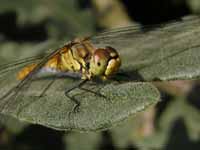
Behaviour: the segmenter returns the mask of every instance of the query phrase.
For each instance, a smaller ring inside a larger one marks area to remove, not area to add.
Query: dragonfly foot
[[[65,95],[67,97],[76,104],[74,105],[76,106],[74,106],[72,111],[73,113],[77,113],[80,112],[80,102],[74,97],[68,95],[68,92],[66,92]]]
[[[75,104],[75,106],[73,108],[72,112],[75,113],[79,113],[80,111],[80,102],[79,104]]]

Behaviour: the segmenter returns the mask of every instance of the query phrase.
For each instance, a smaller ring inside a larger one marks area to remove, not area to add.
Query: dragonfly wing
[[[0,68],[0,94],[1,92],[0,101],[0,107],[2,112],[5,109],[3,108],[10,107],[12,103],[13,107],[16,107],[17,102],[16,102],[18,99],[22,99],[25,95],[29,95],[31,90],[28,89],[32,86],[32,82],[35,78],[39,71],[49,58],[53,56],[57,51],[57,50],[50,54],[45,57],[43,56],[37,56],[28,58],[4,65],[1,65]],[[36,68],[24,79],[20,81],[20,80],[17,79],[17,73],[24,67],[29,64],[31,64],[34,63],[38,64]],[[41,88],[43,87],[41,83]]]
[[[186,51],[200,46],[199,42],[200,36],[200,17],[193,17],[189,18],[181,20],[183,21],[178,21],[172,22],[168,24],[162,24],[157,28],[148,31],[149,27],[147,27],[147,31],[145,26],[140,30],[134,26],[127,27],[119,29],[111,30],[93,37],[92,40],[98,47],[112,46],[114,48],[120,53],[122,60],[122,70],[140,70],[150,66],[153,64],[158,64],[162,61],[178,54],[186,52]],[[130,63],[131,60],[131,65]]]

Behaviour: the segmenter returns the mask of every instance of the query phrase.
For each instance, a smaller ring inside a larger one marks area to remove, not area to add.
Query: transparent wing
[[[48,90],[55,80],[55,74],[54,77],[47,77],[44,79],[39,79],[37,75],[40,70],[47,61],[59,51],[55,49],[55,51],[45,56],[40,56],[32,57],[17,61],[8,64],[2,65],[0,67],[0,103],[1,111],[7,111],[9,107],[9,111],[11,110],[15,110],[16,112],[16,107],[20,108],[19,104],[21,105],[23,102],[30,103],[27,98],[28,97],[38,98],[39,97],[43,94],[45,94],[45,91]],[[32,64],[30,63],[36,63],[38,64],[36,68],[24,79],[20,81],[16,78],[17,73],[24,67],[28,64]],[[38,78],[37,80],[35,79]]]
[[[171,56],[176,55],[194,47],[199,47],[200,29],[200,17],[188,17],[178,21],[173,21],[169,23],[153,26],[146,26],[140,27],[132,26],[106,31],[97,35],[92,38],[92,41],[99,47],[111,46],[118,50],[121,55],[122,59],[122,69],[126,70],[130,69],[130,65],[129,61],[134,59],[134,63],[131,64],[131,69],[138,70],[147,67],[153,63],[159,63],[163,60]],[[173,48],[173,53],[171,52]]]

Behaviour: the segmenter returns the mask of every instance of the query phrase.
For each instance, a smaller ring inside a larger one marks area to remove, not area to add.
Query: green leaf
[[[95,89],[100,89],[100,91],[106,98],[100,97],[91,93],[86,93],[86,92],[77,90],[72,92],[72,95],[82,94],[76,98],[81,101],[80,112],[69,115],[73,110],[75,103],[64,95],[64,91],[75,81],[67,79],[58,79],[45,94],[43,97],[38,97],[51,79],[49,80],[38,80],[32,82],[30,87],[22,95],[18,96],[17,100],[11,99],[4,99],[5,103],[10,103],[5,109],[1,111],[4,114],[9,115],[16,118],[27,122],[39,124],[61,130],[67,130],[71,129],[78,130],[93,130],[104,129],[110,127],[114,124],[123,120],[129,116],[138,112],[142,110],[149,105],[155,103],[159,100],[159,92],[151,84],[143,83],[128,83],[120,84],[96,85]],[[14,54],[14,58],[18,57],[22,54],[26,55],[23,50],[29,53],[31,48],[36,50],[35,53],[42,52],[45,47],[48,48],[52,43],[47,42],[46,44],[32,45],[20,45],[12,43],[9,43],[2,45],[2,53],[4,53],[3,49],[8,50],[8,46],[9,48],[10,54]],[[0,83],[1,87],[0,92],[1,96],[17,84],[16,74],[19,70],[24,64],[21,64],[20,67],[10,71],[4,75],[1,73]],[[22,53],[13,53],[11,48],[16,49],[21,49]],[[30,55],[34,55],[31,52]],[[146,94],[141,94],[144,92]]]
[[[105,129],[110,127],[132,115],[144,109],[149,105],[157,102],[160,98],[159,92],[157,90],[152,84],[144,83],[135,82],[137,83],[110,84],[103,85],[101,82],[98,86],[98,83],[90,87],[90,85],[86,85],[86,88],[100,90],[101,94],[107,98],[100,97],[92,93],[88,93],[84,91],[76,90],[69,95],[75,95],[77,99],[81,102],[80,108],[80,112],[74,113],[73,110],[75,103],[64,95],[64,91],[75,83],[76,85],[76,81],[68,79],[56,79],[56,82],[45,93],[42,97],[39,97],[42,92],[48,85],[48,83],[52,81],[52,78],[46,78],[32,81],[28,89],[24,91],[23,89],[19,90],[19,94],[16,99],[12,96],[5,99],[1,99],[0,103],[1,111],[4,114],[9,115],[20,120],[31,123],[39,124],[61,130],[69,130],[71,129],[84,131],[93,130]],[[53,44],[50,41],[45,44],[33,45],[28,44],[20,45],[12,43],[8,43],[2,46],[2,52],[6,51],[10,47],[9,54],[14,54],[11,58],[21,57],[30,54],[41,52],[46,48]],[[19,82],[16,78],[17,72],[25,65],[30,62],[27,58],[27,62],[15,66],[6,68],[8,72],[1,73],[0,80],[0,89],[1,97]],[[11,49],[21,49],[21,53],[13,53]],[[28,52],[32,49],[36,50],[33,52]],[[26,54],[22,52],[26,50]],[[4,104],[5,101],[6,107]]]
[[[60,130],[81,130],[83,131],[105,129],[108,128],[131,115],[135,114],[145,108],[151,104],[156,103],[160,98],[159,93],[155,87],[150,84],[146,83],[131,83],[117,84],[99,85],[98,89],[101,94],[105,96],[105,98],[95,94],[88,92],[77,90],[72,91],[70,95],[75,95],[75,98],[80,101],[79,112],[74,112],[75,103],[64,95],[64,91],[66,88],[67,79],[59,79],[51,88],[46,91],[45,95],[38,97],[41,93],[41,81],[33,83],[31,84],[36,88],[28,87],[32,90],[27,90],[25,94],[19,96],[14,102],[10,101],[8,105],[4,107],[1,113],[8,114],[21,120],[27,121],[32,123],[44,125],[53,128]],[[5,84],[4,90],[7,88]],[[89,90],[91,88],[86,85]],[[0,91],[2,94],[4,91]]]

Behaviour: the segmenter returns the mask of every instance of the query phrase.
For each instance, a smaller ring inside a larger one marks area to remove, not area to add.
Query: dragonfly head
[[[89,71],[92,75],[93,76],[99,76],[104,79],[106,79],[110,77],[112,75],[117,72],[121,64],[121,61],[118,53],[114,48],[110,47],[106,47],[106,48],[103,49],[103,48],[96,49],[92,56],[91,60],[90,61],[90,67]]]

